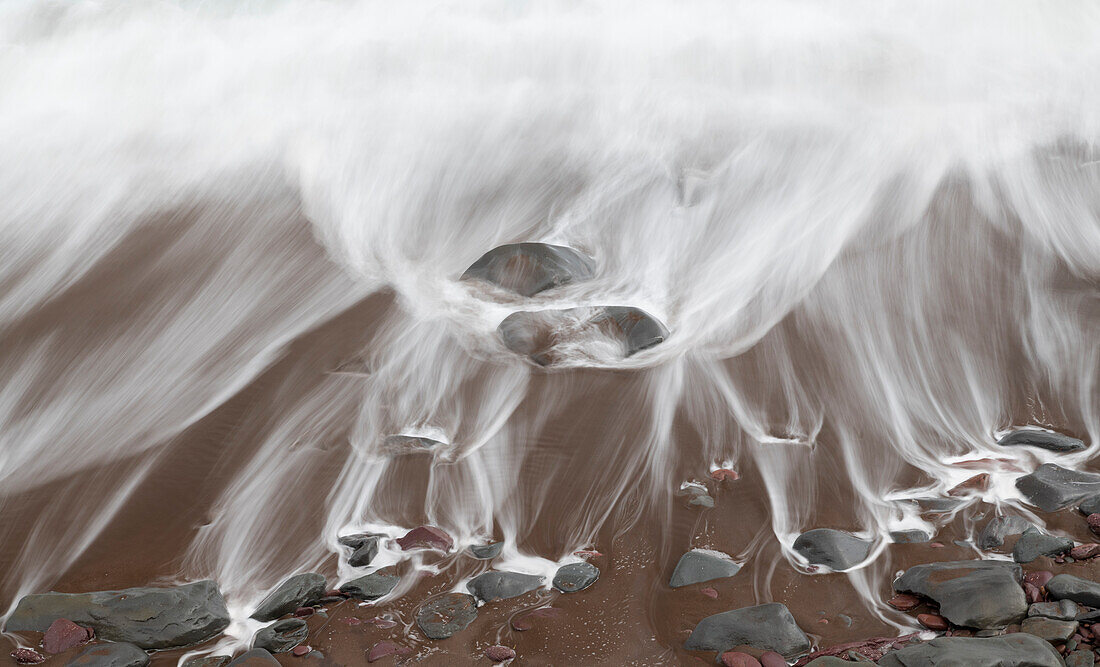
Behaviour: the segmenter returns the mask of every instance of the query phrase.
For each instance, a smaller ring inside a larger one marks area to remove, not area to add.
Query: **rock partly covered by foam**
[[[370,564],[378,553],[380,536],[368,533],[358,533],[340,537],[337,541],[342,545],[352,550],[347,563],[353,567],[364,567]]]
[[[117,642],[130,642],[144,649],[162,649],[190,645],[214,637],[228,627],[230,620],[225,601],[213,581],[201,581],[177,587],[144,587],[78,594],[50,593],[25,596],[21,599],[5,626],[6,631],[32,631],[45,632],[54,621],[63,617],[85,627],[91,627],[99,638]]]
[[[287,652],[306,640],[308,633],[308,626],[304,620],[293,618],[280,621],[260,629],[253,637],[252,648],[261,648],[273,654]]]
[[[888,654],[878,661],[879,667],[914,667],[920,665],[952,665],[972,667],[1062,667],[1064,663],[1059,654],[1048,642],[1029,634],[1018,633],[999,637],[981,638],[941,637],[926,643],[909,646]]]
[[[279,666],[280,664],[269,651],[260,648],[250,650],[231,661],[227,667],[258,667]]]
[[[600,572],[596,566],[586,562],[566,564],[558,569],[552,582],[553,587],[562,593],[571,593],[578,592],[587,588],[599,580]]]
[[[504,542],[496,542],[491,544],[481,545],[471,545],[468,552],[475,558],[482,560],[490,560],[500,555],[504,546]]]
[[[834,570],[846,570],[862,562],[869,554],[873,543],[843,531],[825,528],[809,530],[801,535],[794,542],[793,549],[812,564],[824,566]]]
[[[450,451],[450,446],[440,441],[423,436],[391,435],[384,439],[381,449],[383,453],[392,456],[398,456],[414,454],[432,454]]]
[[[443,551],[449,551],[453,545],[453,538],[440,528],[433,526],[421,526],[411,530],[404,536],[396,540],[397,544],[405,551],[417,549],[435,549]]]
[[[141,648],[130,643],[107,643],[90,646],[79,653],[66,663],[66,667],[143,667],[149,664],[151,658]]]
[[[799,627],[785,605],[778,603],[768,603],[729,611],[706,617],[697,625],[684,645],[689,650],[702,650],[723,652],[737,646],[749,646],[759,649],[774,651],[789,659],[810,651],[810,640]]]
[[[1045,586],[1049,596],[1056,600],[1068,600],[1091,607],[1100,607],[1100,584],[1086,579],[1066,574],[1059,574],[1050,579]]]
[[[591,279],[595,272],[595,262],[589,257],[572,248],[542,243],[517,243],[499,246],[489,251],[470,266],[462,275],[461,280],[482,280],[524,296],[531,296],[562,285]]]
[[[341,593],[361,600],[372,601],[389,594],[401,579],[389,570],[379,570],[379,571],[348,581],[339,588]]]
[[[486,602],[495,600],[512,598],[537,589],[542,585],[543,577],[513,572],[499,571],[490,571],[477,576],[467,583],[467,588],[478,600]]]
[[[924,543],[930,541],[932,537],[928,532],[920,529],[908,529],[904,530],[891,531],[889,534],[892,541],[899,544]]]
[[[669,586],[676,588],[732,576],[736,574],[741,568],[739,564],[733,561],[731,557],[724,553],[717,551],[702,549],[694,549],[682,555],[677,564],[671,576]]]
[[[1072,504],[1092,495],[1100,494],[1100,474],[1070,470],[1050,463],[1042,465],[1032,473],[1016,479],[1016,486],[1030,503],[1047,512],[1052,512]]]
[[[312,604],[324,596],[326,589],[326,581],[323,575],[316,573],[303,573],[291,577],[282,583],[266,596],[251,616],[251,618],[262,621],[272,621],[282,616],[293,612],[298,608]]]
[[[1064,453],[1083,450],[1087,447],[1081,440],[1057,433],[1046,431],[1030,429],[1024,429],[1011,432],[998,441],[999,446],[1027,446],[1040,448],[1055,452]]]
[[[1013,549],[1013,559],[1019,563],[1029,563],[1042,556],[1056,556],[1064,553],[1073,548],[1074,544],[1073,540],[1042,533],[1035,529],[1030,529],[1019,537]]]
[[[1017,516],[998,516],[990,520],[983,528],[977,540],[977,546],[984,550],[994,549],[1003,545],[1006,537],[1014,535],[1019,535],[1031,528],[1031,524],[1024,518]]]
[[[1004,627],[1021,619],[1026,615],[1028,604],[1021,585],[1022,569],[1018,564],[997,561],[959,561],[923,564],[911,567],[893,583],[896,592],[912,593],[933,599],[940,604],[940,614],[956,625],[983,629]]]
[[[521,311],[513,313],[503,320],[498,327],[498,332],[507,348],[543,366],[551,365],[568,354],[572,350],[593,350],[610,345],[616,347],[619,354],[627,357],[663,342],[669,335],[668,329],[657,319],[639,308],[620,306],[606,306],[538,311]]]
[[[416,618],[418,626],[429,639],[446,639],[466,628],[477,616],[477,601],[474,596],[461,593],[448,593],[425,603],[419,610]]]

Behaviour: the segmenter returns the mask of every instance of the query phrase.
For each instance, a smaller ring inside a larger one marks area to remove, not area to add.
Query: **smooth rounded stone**
[[[1059,453],[1065,453],[1083,450],[1087,447],[1083,441],[1062,434],[1046,431],[1031,429],[1023,429],[1009,433],[998,441],[999,446],[1027,446],[1040,448]]]
[[[262,648],[274,654],[287,652],[306,640],[308,635],[308,624],[303,620],[294,618],[281,621],[260,629],[254,636],[252,642],[252,648]]]
[[[1078,621],[1066,621],[1036,616],[1025,618],[1021,624],[1021,632],[1031,634],[1050,642],[1065,642],[1078,630]]]
[[[1079,511],[1086,516],[1097,513],[1100,513],[1100,494],[1096,494],[1088,497],[1081,501],[1079,507]]]
[[[338,538],[339,543],[344,546],[349,547],[352,551],[348,558],[348,564],[353,567],[364,567],[369,565],[378,553],[380,536],[367,533],[359,533]]]
[[[1032,473],[1018,478],[1015,484],[1027,500],[1044,511],[1052,512],[1078,502],[1085,498],[1100,493],[1100,474],[1071,470],[1055,464],[1046,463],[1042,465]]]
[[[230,656],[207,656],[190,659],[183,664],[183,667],[224,667],[229,664],[232,659]]]
[[[267,622],[293,612],[299,608],[317,601],[324,596],[326,589],[326,581],[323,575],[316,573],[303,573],[291,577],[283,582],[264,598],[251,616],[252,619]]]
[[[983,629],[1004,627],[1025,617],[1028,607],[1027,599],[1021,586],[1022,570],[1018,564],[998,561],[958,561],[923,564],[910,567],[893,584],[894,591],[919,595],[933,599],[940,605],[940,614],[955,625]]]
[[[935,614],[925,614],[917,614],[917,621],[927,629],[939,631],[947,630],[949,627],[947,620],[942,616]]]
[[[416,616],[417,624],[423,633],[430,639],[445,639],[464,629],[477,618],[477,599],[472,595],[460,593],[448,593],[425,603],[420,608]]]
[[[340,592],[354,598],[367,601],[372,601],[388,595],[396,586],[401,578],[385,570],[378,571],[349,581],[339,587]]]
[[[609,322],[613,322],[619,335],[626,347],[626,356],[630,356],[640,351],[648,349],[661,343],[668,338],[669,332],[665,325],[648,313],[638,308],[619,306],[607,306],[602,308],[603,314],[596,317],[594,321],[598,324]]]
[[[88,642],[93,638],[94,633],[89,629],[78,625],[67,619],[58,619],[52,623],[45,633],[42,639],[42,647],[45,652],[51,654],[58,654]]]
[[[821,528],[808,531],[800,535],[794,542],[793,549],[814,565],[824,566],[836,571],[846,570],[865,560],[869,554],[872,546],[871,542],[842,531],[826,528]]]
[[[543,582],[543,577],[534,575],[502,571],[490,571],[473,578],[467,584],[466,589],[479,600],[484,602],[515,597],[539,588]]]
[[[151,658],[142,649],[131,643],[106,643],[90,646],[79,653],[66,663],[66,667],[143,667],[149,664]]]
[[[578,592],[587,588],[593,584],[599,579],[600,571],[595,565],[585,562],[564,565],[558,569],[552,582],[553,587],[563,593],[571,593]]]
[[[484,653],[485,657],[494,662],[504,662],[515,658],[516,654],[515,650],[507,646],[495,645],[487,648]]]
[[[269,651],[261,648],[255,648],[244,653],[230,662],[227,667],[272,667],[280,665],[280,664]]]
[[[787,667],[786,659],[779,654],[773,651],[764,651],[758,658],[762,667]]]
[[[1095,663],[1095,657],[1092,651],[1086,650],[1076,650],[1069,653],[1065,656],[1065,663],[1066,667],[1094,667]]]
[[[706,617],[699,622],[685,643],[687,650],[724,651],[740,645],[747,645],[776,652],[790,660],[810,650],[810,640],[799,627],[785,605],[778,603],[769,603],[725,612]]]
[[[720,663],[725,667],[761,667],[760,661],[756,658],[749,654],[736,651],[728,651],[720,654]]]
[[[499,556],[503,550],[504,542],[496,542],[484,545],[471,545],[468,552],[475,558],[482,560],[490,560]]]
[[[1020,536],[1013,548],[1013,559],[1019,563],[1029,563],[1042,556],[1057,556],[1066,552],[1073,548],[1074,543],[1071,539],[1044,534],[1036,530],[1029,530]]]
[[[482,280],[527,297],[566,284],[589,280],[595,275],[595,262],[589,257],[569,247],[540,243],[517,243],[499,246],[484,254],[463,273],[460,280]]]
[[[1059,600],[1052,602],[1042,602],[1031,604],[1028,609],[1028,617],[1042,617],[1059,620],[1074,620],[1080,612],[1077,604],[1070,600]]]
[[[694,549],[682,555],[677,564],[671,576],[669,585],[673,588],[677,588],[694,584],[732,576],[741,569],[741,565],[733,561],[729,555],[718,551],[702,549]]]
[[[940,637],[925,643],[911,645],[883,656],[877,663],[880,667],[914,667],[923,666],[962,667],[1063,667],[1062,656],[1047,642],[1025,632],[997,637],[986,638],[954,637]]]
[[[668,329],[653,316],[637,308],[614,306],[584,307],[558,310],[520,311],[511,314],[500,323],[497,331],[506,347],[541,366],[550,366],[573,350],[618,347],[617,352],[626,357],[659,344],[669,337]]]
[[[1066,574],[1059,574],[1050,579],[1046,585],[1047,594],[1054,600],[1070,600],[1089,607],[1100,607],[1100,584],[1089,580]]]
[[[914,529],[909,530],[891,531],[889,534],[892,542],[901,544],[910,543],[925,543],[930,541],[933,536],[922,530]]]
[[[993,549],[1003,545],[1006,537],[1021,534],[1032,527],[1031,523],[1019,516],[998,516],[990,520],[983,528],[977,540],[977,545],[980,549],[987,550]]]
[[[404,536],[396,540],[397,544],[405,551],[417,549],[434,549],[442,551],[449,551],[453,545],[453,538],[440,528],[433,526],[421,526],[411,530]]]
[[[51,592],[27,596],[21,599],[4,627],[6,631],[30,631],[45,632],[54,621],[62,617],[83,626],[92,628],[100,639],[132,643],[143,649],[163,649],[190,645],[204,641],[221,633],[231,623],[224,599],[213,581],[201,581],[177,587],[145,587],[77,594]]]

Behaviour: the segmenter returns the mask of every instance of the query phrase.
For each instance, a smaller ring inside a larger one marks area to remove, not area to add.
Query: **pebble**
[[[342,619],[343,622],[350,626],[356,626],[362,624],[362,620],[356,617],[347,617]]]
[[[404,536],[395,540],[401,549],[406,551],[415,549],[426,548],[449,551],[453,545],[453,538],[441,529],[434,526],[421,526],[411,530]]]
[[[10,655],[18,664],[39,664],[44,662],[46,658],[36,651],[29,648],[19,648],[12,651]]]
[[[1100,513],[1095,513],[1089,515],[1086,520],[1088,524],[1090,531],[1095,534],[1100,535]]]
[[[780,654],[774,651],[766,651],[758,658],[762,667],[787,667],[787,662]]]
[[[1022,585],[1026,599],[1029,604],[1037,603],[1043,601],[1043,594],[1039,587],[1025,581]]]
[[[1026,573],[1023,578],[1024,583],[1028,583],[1040,588],[1046,585],[1054,576],[1052,572],[1048,571],[1036,571]]]
[[[315,612],[314,608],[310,607],[300,607],[294,611],[294,616],[301,618],[312,616]]]
[[[67,619],[59,618],[52,623],[46,631],[42,640],[42,645],[45,652],[51,654],[57,654],[88,642],[93,636],[92,630],[81,626]]]
[[[709,587],[701,589],[701,593],[713,599],[718,599],[719,595],[718,591]]]
[[[384,657],[392,655],[403,655],[411,652],[410,648],[399,645],[386,639],[375,644],[368,653],[367,658],[368,663],[376,661]]]
[[[1094,543],[1089,543],[1076,546],[1070,550],[1069,555],[1076,560],[1084,560],[1100,556],[1100,544]]]
[[[1021,632],[1037,636],[1049,642],[1066,642],[1077,630],[1079,624],[1075,621],[1065,621],[1041,617],[1027,617],[1021,624]]]
[[[931,630],[947,630],[949,625],[946,619],[941,616],[934,614],[920,614],[916,617],[918,622],[925,627]]]
[[[944,548],[945,546],[944,544],[937,542],[933,542],[929,543],[929,548]]]
[[[901,611],[908,611],[913,609],[923,603],[920,597],[908,594],[899,594],[886,601],[889,605]]]
[[[300,657],[304,656],[312,650],[311,646],[305,645],[300,645],[292,649],[291,653],[296,657]]]
[[[739,474],[734,470],[722,468],[724,469],[716,469],[710,473],[711,478],[715,480],[722,481],[728,480],[735,481],[739,479]]]
[[[745,653],[734,651],[727,651],[721,654],[721,664],[725,667],[761,667],[761,663],[754,657]]]
[[[499,645],[487,647],[484,653],[486,657],[494,662],[502,662],[516,658],[516,653],[512,648]]]
[[[1095,663],[1095,658],[1093,652],[1086,650],[1076,650],[1067,654],[1065,658],[1066,667],[1094,667]]]

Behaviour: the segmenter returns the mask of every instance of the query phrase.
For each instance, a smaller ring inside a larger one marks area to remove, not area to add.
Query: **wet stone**
[[[1065,453],[1083,450],[1087,447],[1081,440],[1057,433],[1045,431],[1028,429],[1023,429],[1012,432],[1005,436],[997,443],[1001,446],[1027,446],[1041,448],[1052,452]]]
[[[762,667],[787,667],[786,659],[779,654],[773,651],[764,651],[758,658]]]
[[[293,656],[298,657],[302,657],[306,655],[311,652],[312,648],[307,645],[299,645],[292,649],[290,652]]]
[[[901,544],[912,543],[922,543],[929,542],[932,536],[923,530],[915,529],[910,530],[890,531],[890,537],[892,542]]]
[[[206,656],[197,658],[193,658],[183,663],[183,667],[224,667],[229,664],[232,658],[229,656],[220,656]]]
[[[66,667],[143,667],[149,664],[151,658],[141,648],[130,643],[107,643],[90,646],[82,651],[66,663]]]
[[[16,648],[9,654],[17,664],[39,664],[46,661],[46,657],[34,650],[29,648]]]
[[[717,551],[702,549],[694,549],[682,555],[677,564],[671,576],[669,585],[673,588],[677,588],[694,584],[732,576],[736,574],[741,568],[739,564],[733,561],[731,557],[724,553]]]
[[[325,576],[315,573],[303,573],[291,577],[283,582],[265,597],[251,616],[255,620],[267,622],[293,612],[298,608],[317,601],[324,596],[326,585]]]
[[[1074,544],[1073,540],[1066,538],[1049,535],[1031,529],[1020,536],[1013,549],[1013,559],[1019,563],[1029,563],[1043,556],[1056,556],[1064,553],[1073,548]]]
[[[499,556],[503,550],[504,542],[495,542],[485,545],[471,545],[468,552],[475,558],[482,560],[490,560]]]
[[[1002,516],[991,519],[983,528],[977,539],[977,545],[980,549],[987,550],[993,549],[1003,545],[1006,537],[1021,534],[1032,527],[1031,523],[1019,516]]]
[[[878,662],[879,667],[914,667],[918,665],[952,665],[972,667],[1062,667],[1063,663],[1060,655],[1048,642],[1027,633],[1018,633],[999,637],[984,638],[940,637],[928,642],[909,646],[883,656]]]
[[[1031,634],[1050,642],[1066,642],[1078,629],[1078,621],[1066,621],[1036,616],[1025,618],[1021,624],[1021,632]]]
[[[1042,602],[1031,604],[1028,609],[1028,617],[1042,617],[1059,620],[1074,620],[1080,611],[1077,604],[1070,600],[1059,600],[1054,602]]]
[[[400,577],[386,570],[381,570],[347,582],[339,588],[341,593],[360,600],[371,601],[378,599],[390,593],[400,581]]]
[[[1100,513],[1100,493],[1089,496],[1080,502],[1079,511],[1086,516],[1095,513]]]
[[[595,262],[589,257],[569,247],[540,243],[518,243],[499,246],[489,251],[476,261],[463,274],[460,280],[479,280],[488,282],[523,296],[531,296],[562,285],[589,280],[594,276]]]
[[[1030,503],[1047,512],[1052,512],[1073,504],[1085,498],[1100,493],[1100,474],[1075,471],[1050,463],[1042,465],[1032,473],[1016,479],[1016,486]]]
[[[460,593],[449,593],[424,603],[417,614],[417,624],[427,637],[431,639],[445,639],[466,628],[477,616],[477,601],[474,596]]]
[[[1100,584],[1074,576],[1065,574],[1060,574],[1053,577],[1046,585],[1047,592],[1052,599],[1059,600],[1070,600],[1091,607],[1100,607]]]
[[[503,662],[516,658],[516,652],[510,647],[495,645],[487,648],[484,653],[486,658],[494,662]]]
[[[78,625],[67,619],[58,619],[52,623],[43,636],[42,643],[43,650],[50,654],[58,654],[85,643],[91,640],[94,633],[89,629]]]
[[[552,582],[554,588],[564,593],[574,593],[586,589],[599,579],[600,571],[596,566],[586,562],[563,565],[558,569]]]
[[[627,357],[663,342],[669,335],[667,328],[658,320],[644,311],[633,307],[603,306],[552,310],[514,312],[501,322],[497,330],[506,347],[541,366],[553,365],[567,350],[592,349],[613,345],[617,345],[622,356]]]
[[[443,530],[434,526],[420,526],[410,531],[404,536],[396,540],[397,544],[405,551],[417,549],[435,549],[443,551],[449,551],[453,545],[453,539]]]
[[[308,635],[308,627],[306,622],[300,619],[286,619],[261,629],[254,635],[252,642],[252,648],[260,648],[274,654],[287,652],[299,644],[305,641]]]
[[[903,593],[894,596],[887,601],[888,604],[901,611],[908,611],[913,609],[922,604],[923,602],[919,597]]]
[[[378,553],[381,536],[365,533],[361,533],[337,538],[340,544],[352,550],[348,558],[348,564],[353,567],[364,567],[369,565]]]
[[[940,614],[956,625],[983,629],[1004,627],[1023,618],[1027,611],[1027,601],[1020,583],[1022,571],[1019,565],[997,561],[959,561],[924,564],[911,567],[893,583],[895,591],[925,596],[940,603]]]
[[[477,576],[467,583],[467,590],[475,596],[478,600],[486,602],[495,600],[512,598],[537,589],[542,585],[543,577],[520,573],[501,571],[490,571]]]
[[[939,631],[948,630],[949,624],[945,618],[936,614],[917,614],[917,621],[927,629]]]
[[[388,640],[384,640],[374,644],[367,654],[367,662],[371,663],[386,657],[393,655],[402,655],[410,653],[411,649]]]
[[[228,667],[272,667],[281,665],[268,650],[257,648],[248,651],[239,656],[229,663]]]
[[[687,650],[725,651],[740,645],[749,645],[762,649],[775,651],[787,658],[794,658],[810,649],[809,639],[796,623],[786,606],[778,603],[769,603],[761,605],[733,610],[706,617],[699,622],[685,643]]]
[[[1069,550],[1069,556],[1076,560],[1084,560],[1094,558],[1100,555],[1100,544],[1094,543],[1090,543],[1086,544],[1078,545]]]
[[[866,559],[872,546],[871,542],[839,530],[825,528],[808,531],[800,535],[795,541],[793,546],[794,550],[808,560],[811,564],[824,566],[837,571],[849,569]]]
[[[1065,663],[1066,667],[1094,667],[1095,663],[1095,657],[1091,650],[1076,650],[1069,653],[1065,656]]]
[[[720,658],[721,664],[725,667],[761,667],[761,662],[751,655],[737,651],[728,651],[721,654]]]
[[[833,656],[821,656],[808,662],[806,667],[848,667],[867,666],[875,664],[868,661],[851,661],[841,658]]]

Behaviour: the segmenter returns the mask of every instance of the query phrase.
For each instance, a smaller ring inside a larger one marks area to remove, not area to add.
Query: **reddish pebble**
[[[1076,560],[1084,560],[1100,556],[1100,544],[1091,543],[1075,546],[1069,551],[1069,555]]]
[[[744,653],[733,651],[726,651],[721,656],[721,664],[727,667],[761,667],[761,663],[757,659],[750,655]]]
[[[61,618],[54,621],[45,632],[42,641],[43,649],[50,654],[57,654],[85,643],[91,639],[93,634],[91,630],[78,625],[67,619]]]
[[[325,592],[324,597],[342,597],[347,598],[349,596],[337,589],[333,589]]]
[[[766,651],[759,657],[759,661],[762,667],[787,667],[787,662],[782,655],[774,651]]]
[[[718,591],[709,587],[701,589],[701,593],[713,599],[720,597]]]
[[[828,624],[830,620],[823,618],[816,621],[820,624]]]
[[[941,616],[934,614],[920,614],[916,617],[918,622],[925,627],[931,630],[944,630],[948,629],[949,625],[946,619]]]
[[[954,497],[966,495],[972,492],[983,492],[988,490],[990,482],[990,475],[986,473],[980,473],[962,482],[948,491],[947,494]]]
[[[915,608],[921,604],[922,600],[914,595],[906,594],[899,594],[886,601],[889,605],[901,611],[908,611]]]
[[[1031,604],[1042,601],[1043,595],[1041,589],[1031,583],[1025,582],[1023,584],[1023,588],[1027,602]]]
[[[1086,520],[1091,531],[1095,534],[1100,535],[1100,513],[1095,513],[1088,516]]]
[[[937,542],[933,542],[929,543],[929,548],[944,548],[945,545],[941,543]]]
[[[494,662],[502,662],[516,658],[516,652],[511,648],[504,646],[497,645],[489,647],[485,651],[485,656]]]
[[[1029,583],[1040,588],[1046,585],[1054,576],[1052,572],[1048,571],[1036,571],[1026,573],[1023,578],[1024,582]]]
[[[370,650],[367,657],[367,662],[373,662],[384,657],[392,655],[402,655],[411,652],[411,649],[397,644],[391,641],[384,640],[375,644]]]
[[[296,657],[302,657],[308,653],[313,649],[307,645],[300,645],[295,647],[291,651],[292,655]]]
[[[314,614],[315,610],[311,607],[300,607],[293,612],[295,617],[303,618],[308,617]]]
[[[19,648],[12,651],[10,655],[18,664],[39,664],[45,661],[46,658],[33,649],[25,648]]]
[[[342,621],[350,626],[356,626],[362,624],[362,620],[356,617],[347,617],[342,619]]]
[[[405,551],[422,548],[428,548],[449,551],[453,545],[453,539],[443,530],[434,526],[420,526],[410,531],[404,536],[396,540],[397,544]]]
[[[735,481],[739,479],[739,474],[734,470],[722,468],[724,469],[716,469],[710,473],[711,478],[720,481],[730,480],[731,481]]]

